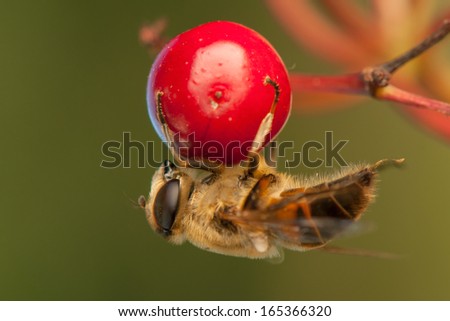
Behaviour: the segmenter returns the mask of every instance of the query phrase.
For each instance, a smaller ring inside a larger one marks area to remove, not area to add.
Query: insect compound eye
[[[171,161],[167,160],[166,159],[163,163],[164,175],[164,177],[167,181],[172,179],[173,178],[173,174],[176,167],[175,166]]]
[[[161,189],[157,192],[154,203],[153,208],[153,214],[157,224],[160,228],[163,234],[166,236],[170,235],[172,226],[174,222],[179,206],[180,196],[180,181],[177,179],[171,179],[163,185]]]

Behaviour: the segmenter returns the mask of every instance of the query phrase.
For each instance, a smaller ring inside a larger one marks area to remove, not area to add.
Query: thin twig
[[[379,66],[387,71],[392,74],[399,68],[406,63],[420,55],[424,52],[429,49],[433,46],[438,43],[450,33],[450,20],[444,20],[440,28],[434,32],[415,47],[409,50],[405,53],[394,59],[390,61],[386,62]]]

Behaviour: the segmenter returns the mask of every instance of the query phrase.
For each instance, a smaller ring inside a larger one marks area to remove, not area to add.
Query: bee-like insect
[[[355,166],[330,178],[302,178],[278,172],[267,164],[258,152],[271,128],[280,90],[278,85],[267,76],[263,83],[273,85],[275,92],[274,101],[270,111],[262,121],[249,151],[247,161],[230,168],[223,167],[214,168],[207,164],[199,168],[182,159],[176,149],[161,106],[161,92],[155,93],[158,118],[167,141],[179,166],[166,160],[153,176],[149,198],[140,197],[139,204],[145,209],[148,222],[153,229],[162,235],[170,242],[178,244],[188,241],[200,248],[222,254],[253,258],[269,258],[279,256],[281,248],[303,251],[313,249],[322,248],[331,240],[345,231],[358,220],[373,198],[377,173],[377,169],[388,162],[400,163],[404,160],[381,160],[373,165]]]
[[[279,172],[268,166],[262,158],[250,175],[241,167],[226,168],[222,173],[213,173],[200,169],[178,167],[166,160],[154,175],[148,200],[141,199],[141,206],[145,207],[147,219],[153,229],[164,236],[171,243],[180,244],[187,240],[199,248],[222,254],[253,258],[267,258],[280,256],[280,248],[302,251],[324,247],[331,240],[343,232],[358,219],[374,197],[376,170],[389,160],[382,160],[370,166],[356,166],[329,179],[310,178],[304,179]],[[394,160],[395,164],[404,160]]]

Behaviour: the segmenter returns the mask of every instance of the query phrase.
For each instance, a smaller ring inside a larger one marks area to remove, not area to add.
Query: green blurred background
[[[151,231],[141,210],[136,208],[130,200],[147,193],[154,168],[137,169],[135,157],[132,169],[106,169],[100,168],[102,143],[109,140],[121,140],[122,132],[131,132],[132,138],[141,141],[158,141],[148,119],[145,100],[145,87],[151,59],[138,42],[138,30],[142,23],[163,16],[170,20],[167,34],[171,37],[203,22],[220,19],[237,21],[256,29],[272,42],[289,67],[295,65],[295,70],[321,73],[334,71],[331,67],[303,51],[287,36],[261,1],[96,1],[52,1],[3,2],[0,11],[0,68],[1,140],[0,300],[347,300],[450,300],[450,214],[448,205],[450,181],[450,145],[418,128],[389,104],[365,100],[360,106],[342,111],[312,116],[293,115],[279,140],[295,140],[300,144],[312,138],[324,142],[324,131],[333,130],[336,138],[350,140],[342,153],[346,160],[373,162],[384,157],[407,157],[407,163],[402,170],[389,169],[382,172],[378,199],[363,219],[378,227],[372,232],[336,241],[335,245],[385,251],[402,255],[402,259],[390,260],[329,254],[320,252],[299,253],[287,251],[284,263],[277,264],[223,256],[198,250],[190,245],[172,246]],[[291,173],[300,173],[303,169],[294,169]]]

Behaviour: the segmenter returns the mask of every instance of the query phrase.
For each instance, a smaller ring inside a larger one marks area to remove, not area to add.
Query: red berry
[[[280,87],[279,101],[276,106],[272,128],[266,139],[266,143],[277,135],[287,120],[291,106],[291,91],[286,69],[281,59],[269,42],[255,31],[237,23],[221,21],[204,24],[180,34],[168,43],[156,58],[151,70],[148,85],[147,97],[149,112],[152,123],[160,137],[166,141],[158,116],[157,97],[160,93],[160,104],[164,118],[172,134],[177,134],[170,139],[175,143],[189,141],[181,145],[188,147],[179,150],[182,156],[189,158],[214,160],[222,162],[228,165],[237,163],[246,157],[246,151],[250,146],[264,117],[269,113],[275,97],[275,87],[265,82],[268,77]]]

